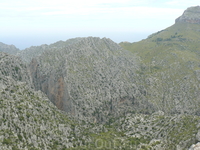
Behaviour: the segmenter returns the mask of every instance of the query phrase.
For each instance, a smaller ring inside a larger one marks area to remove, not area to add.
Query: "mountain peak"
[[[175,20],[175,23],[189,23],[196,24],[200,24],[200,6],[192,6],[194,7],[190,7],[186,9],[182,15]]]
[[[8,45],[1,42],[0,43],[0,52],[4,52],[9,54],[13,54],[12,55],[17,53],[19,50],[20,49],[18,49],[13,45]]]

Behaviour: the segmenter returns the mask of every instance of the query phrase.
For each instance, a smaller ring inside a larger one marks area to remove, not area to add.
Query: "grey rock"
[[[188,149],[191,150],[200,150],[200,143],[196,143],[198,144],[194,144]]]
[[[199,141],[200,141],[200,130],[198,130],[198,133],[196,135],[196,140]]]
[[[55,43],[49,45],[45,44],[44,44],[40,46],[32,46],[29,48],[23,49],[25,50],[18,51],[16,55],[20,57],[25,63],[29,64],[32,60],[34,58],[38,57],[44,53],[46,51],[50,50],[54,50],[63,48],[67,46],[69,46],[78,42],[83,38],[76,38],[74,39],[70,39],[66,41],[59,41]]]
[[[0,53],[0,76],[9,76],[15,80],[18,81],[25,82],[31,87],[33,87],[29,72],[27,68],[27,64],[26,66],[23,61],[18,57],[14,56],[1,52]]]
[[[30,70],[32,79],[36,90],[40,90],[47,94],[49,98],[59,109],[63,110],[76,117],[93,122],[103,122],[108,121],[108,116],[115,117],[122,115],[127,112],[145,110],[149,105],[145,98],[140,98],[145,94],[145,90],[141,87],[136,87],[140,82],[137,78],[136,72],[139,68],[140,63],[137,57],[131,53],[123,49],[117,44],[110,40],[105,38],[101,39],[99,38],[90,37],[86,38],[70,39],[74,43],[67,42],[61,46],[48,49],[39,57],[34,58],[30,64]]]
[[[183,16],[181,16],[175,20],[175,23],[189,23],[196,24],[200,24],[200,6],[196,6],[194,7],[190,7],[186,10],[184,12],[182,15]]]
[[[19,52],[19,48],[18,50],[14,45],[8,45],[1,42],[0,43],[0,52],[3,52],[14,55],[18,53],[16,52]]]
[[[76,132],[79,134],[74,134],[74,130],[73,127],[75,123],[64,113],[58,110],[41,91],[35,91],[31,88],[24,82],[15,81],[10,76],[4,76],[6,77],[1,77],[0,82],[4,86],[0,88],[0,137],[2,142],[0,144],[0,149],[29,149],[36,148],[40,150],[47,149],[58,149],[67,148],[75,146],[78,146],[81,141],[82,143],[82,130],[77,124],[76,128]],[[73,146],[70,141],[74,139],[78,140],[73,142]]]

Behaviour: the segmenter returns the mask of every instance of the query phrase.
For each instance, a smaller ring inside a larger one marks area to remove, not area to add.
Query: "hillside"
[[[135,114],[126,113],[123,117],[117,118],[110,118],[106,124],[90,123],[82,118],[79,123],[71,118],[64,112],[57,109],[41,91],[34,91],[30,84],[26,78],[27,73],[26,65],[21,62],[19,58],[1,52],[1,68],[7,68],[7,75],[1,74],[0,83],[0,119],[0,149],[6,150],[33,149],[37,150],[44,149],[54,150],[59,149],[109,149],[150,149],[150,148],[158,150],[162,148],[168,149],[172,149],[178,146],[182,148],[188,147],[194,143],[199,138],[198,133],[199,133],[198,128],[199,117],[184,115],[180,115],[170,116],[166,115],[162,112],[158,112],[151,115]],[[13,68],[21,64],[21,68],[17,69],[17,73]],[[22,75],[26,77],[20,78],[14,74]],[[179,130],[184,131],[184,133],[176,134]]]
[[[176,23],[170,27],[151,35],[146,39],[136,43],[119,43],[123,48],[130,51],[135,54],[139,56],[144,65],[143,73],[142,71],[140,76],[143,76],[145,80],[144,84],[147,89],[148,96],[151,102],[157,105],[159,109],[167,113],[183,113],[199,115],[200,97],[199,91],[200,73],[200,32],[200,25],[196,23],[185,21],[187,22],[182,22],[176,21]],[[189,10],[193,9],[193,7],[186,10],[183,15]],[[196,10],[196,6],[194,9]]]
[[[90,37],[84,38],[76,38],[65,41],[61,41],[48,45],[34,46],[21,51],[13,51],[13,46],[2,44],[4,48],[0,54],[0,149],[6,150],[22,150],[20,149],[33,150],[93,150],[97,149],[108,150],[118,149],[155,150],[193,150],[198,147],[200,140],[200,42],[200,22],[199,18],[200,6],[187,8],[181,16],[176,19],[174,25],[151,35],[146,39],[136,43],[131,43],[123,42],[118,44],[107,38]]]
[[[125,50],[109,39],[103,38],[103,39],[92,37],[82,38],[73,39],[74,43],[70,45],[66,44],[67,46],[51,48],[47,50],[39,57],[34,58],[30,64],[31,76],[36,90],[42,90],[57,107],[62,110],[68,112],[75,117],[92,122],[104,122],[113,117],[118,117],[124,114],[124,113],[146,111],[151,107],[143,96],[144,94],[142,87],[138,86],[140,82],[137,78],[137,72],[140,68],[140,64],[135,56],[129,52]]]
[[[0,149],[4,150],[9,149],[55,149],[73,147],[71,146],[76,145],[76,141],[71,142],[75,137],[78,141],[78,135],[76,136],[73,131],[75,126],[75,123],[69,120],[66,115],[59,111],[48,99],[44,94],[40,92],[36,92],[29,88],[25,83],[15,81],[11,78],[7,77],[2,78],[1,76],[0,83],[0,108],[0,119]],[[77,125],[76,131],[80,130]]]
[[[23,149],[35,149],[40,150],[47,149],[59,149],[72,147],[77,146],[81,144],[83,140],[86,141],[91,139],[86,137],[82,134],[84,133],[81,128],[76,122],[71,119],[63,112],[57,109],[55,105],[52,104],[45,94],[40,91],[35,91],[32,84],[26,65],[17,57],[0,52],[0,116],[0,149],[5,150],[10,149],[14,150]]]
[[[26,82],[30,87],[33,87],[32,82],[27,65],[25,65],[23,61],[18,57],[13,56],[6,53],[0,52],[0,75],[1,77],[5,76],[9,76],[16,81]]]
[[[140,149],[154,149],[158,150],[163,149],[175,149],[176,147],[187,148],[195,142],[198,131],[200,118],[198,117],[183,115],[167,116],[162,112],[154,113],[153,115],[133,114],[127,114],[123,117],[112,121],[108,124],[93,124],[87,122],[83,123],[78,123],[69,118],[65,113],[58,110],[42,92],[33,91],[26,83],[22,82],[16,81],[9,77],[4,77],[0,79],[0,108],[1,106],[0,115],[0,129],[1,127],[0,136],[0,148],[4,150],[17,149],[35,149],[39,150],[48,149],[48,150],[71,149],[79,150],[84,149],[94,150],[95,149],[105,149],[109,150],[116,149],[125,149],[130,150],[135,148]]]

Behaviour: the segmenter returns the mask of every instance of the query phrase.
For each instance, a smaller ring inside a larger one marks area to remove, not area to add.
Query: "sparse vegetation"
[[[107,150],[119,149],[124,150],[160,150],[187,149],[193,144],[200,140],[200,116],[200,103],[199,98],[200,84],[200,35],[199,24],[185,22],[179,18],[175,25],[151,35],[145,40],[135,43],[124,42],[119,44],[125,49],[123,49],[117,44],[106,38],[101,39],[92,37],[71,39],[65,42],[61,41],[50,45],[44,45],[30,48],[17,53],[17,49],[14,47],[7,52],[19,55],[23,59],[24,63],[17,57],[0,52],[0,128],[0,149],[7,149],[18,150],[22,149],[39,150],[47,149],[51,150],[94,150],[98,149]],[[10,47],[0,43],[0,47],[10,48]],[[62,106],[60,108],[66,112],[60,110],[55,106]],[[195,6],[195,10],[200,8]],[[187,14],[191,17],[191,12]]]

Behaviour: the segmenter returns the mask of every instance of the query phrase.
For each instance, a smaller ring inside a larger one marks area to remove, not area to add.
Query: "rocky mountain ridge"
[[[8,45],[1,42],[0,43],[0,52],[4,52],[15,55],[16,53],[17,55],[17,52],[21,51],[18,49],[13,45]]]
[[[200,97],[199,93],[200,87],[200,80],[199,68],[200,64],[199,39],[199,24],[193,21],[181,23],[181,17],[174,25],[166,29],[151,35],[145,40],[135,43],[120,43],[121,47],[109,39],[92,37],[71,39],[66,41],[60,41],[50,45],[44,45],[30,48],[16,53],[17,57],[0,52],[0,117],[0,149],[110,149],[154,149],[158,150],[163,149],[194,149],[198,145],[191,145],[200,142],[200,120],[199,116],[200,112]],[[189,16],[191,12],[198,15],[197,11],[192,7],[185,11],[183,16]]]
[[[49,50],[53,50],[63,48],[67,46],[73,45],[74,44],[80,41],[83,38],[76,38],[74,39],[70,39],[66,41],[59,41],[49,45],[45,44],[44,44],[40,46],[32,46],[29,48],[23,49],[25,50],[18,51],[16,55],[20,57],[22,60],[28,64],[33,60],[31,59],[38,57],[44,52]]]
[[[136,86],[136,82],[140,82],[136,78],[136,72],[139,68],[139,64],[137,61],[137,57],[127,51],[123,50],[119,46],[109,39],[103,38],[103,39],[91,37],[78,39],[75,43],[62,48],[50,49],[43,53],[40,57],[33,59],[30,65],[31,75],[36,90],[42,90],[59,109],[69,112],[74,116],[81,118],[81,115],[85,121],[87,117],[91,121],[105,122],[109,117],[119,116],[126,112],[134,111],[141,111],[147,109],[149,103],[138,98],[143,96],[143,89]]]
[[[175,21],[175,23],[189,23],[196,24],[200,24],[200,6],[196,6],[194,7],[190,7],[186,10],[184,12],[182,15],[183,16],[178,17]]]
[[[65,149],[76,146],[81,145],[83,141],[87,141],[91,139],[82,134],[81,128],[76,122],[71,119],[63,112],[57,109],[55,105],[52,104],[45,94],[40,91],[36,91],[31,87],[29,82],[26,82],[25,78],[17,78],[12,74],[5,75],[1,73],[0,80],[0,144],[0,149],[4,150],[23,149],[35,149],[39,150],[50,149]],[[16,66],[20,64],[16,61],[18,58],[13,56],[9,56],[6,54],[0,52],[1,55],[7,63],[2,66],[1,62],[1,69],[5,67],[7,69],[11,67],[13,60]],[[21,67],[18,73],[22,73],[26,78],[26,68]]]
[[[156,108],[168,114],[188,114],[199,115],[200,98],[199,91],[199,85],[200,55],[199,46],[200,48],[200,28],[199,24],[187,23],[175,23],[174,25],[151,35],[146,39],[136,43],[119,43],[123,48],[137,54],[140,58],[143,65],[143,70],[140,74],[141,78],[143,78],[143,84],[147,92],[148,97],[150,102],[153,103]],[[188,8],[188,10],[193,9],[193,8]]]

